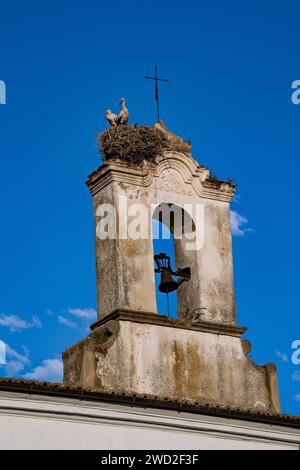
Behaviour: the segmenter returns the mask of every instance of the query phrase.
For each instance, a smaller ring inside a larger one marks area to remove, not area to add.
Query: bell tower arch
[[[230,220],[230,202],[234,193],[234,187],[228,183],[217,181],[211,178],[208,170],[200,166],[191,158],[179,152],[170,151],[150,163],[146,163],[141,167],[133,167],[117,161],[106,163],[90,176],[87,183],[94,202],[97,284],[99,320],[121,307],[129,310],[156,313],[151,224],[152,217],[156,218],[163,217],[163,223],[170,224],[170,214],[175,214],[175,225],[172,229],[175,240],[175,253],[176,265],[181,267],[190,266],[192,273],[190,281],[183,284],[178,292],[179,304],[179,317],[183,318],[186,313],[194,314],[206,321],[230,323],[235,323],[235,311]],[[112,205],[115,211],[115,238],[100,239],[97,226],[106,213],[100,209],[106,204]],[[134,217],[140,217],[143,227],[142,233],[131,236],[130,229]],[[143,214],[139,214],[138,205],[142,208]]]

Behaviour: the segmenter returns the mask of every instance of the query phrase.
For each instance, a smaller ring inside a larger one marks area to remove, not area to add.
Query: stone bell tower
[[[64,352],[64,382],[69,385],[110,393],[147,396],[179,401],[198,402],[272,412],[279,410],[276,369],[272,363],[257,367],[248,356],[251,346],[242,336],[246,329],[237,325],[233,279],[232,247],[230,221],[230,204],[236,188],[229,183],[217,180],[191,157],[188,146],[167,131],[154,126],[147,130],[160,134],[166,148],[158,144],[152,158],[134,160],[117,153],[107,158],[103,165],[90,175],[87,184],[93,200],[95,225],[96,276],[98,303],[98,321],[91,326],[91,332],[87,337]],[[191,279],[182,283],[178,290],[178,319],[173,319],[157,313],[156,307],[152,219],[163,220],[168,220],[174,239],[176,268],[191,267]],[[127,131],[140,133],[139,126],[120,126],[104,132],[110,143],[118,135],[118,142]],[[184,221],[180,227],[174,225],[174,219]],[[139,137],[133,134],[132,140],[138,141]]]

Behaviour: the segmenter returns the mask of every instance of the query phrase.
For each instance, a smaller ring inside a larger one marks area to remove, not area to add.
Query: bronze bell
[[[159,291],[163,293],[167,294],[174,291],[178,289],[182,282],[190,280],[191,274],[191,270],[189,267],[176,270],[178,271],[173,271],[171,267],[170,261],[170,257],[163,253],[154,256],[157,267],[154,272],[161,274],[161,281],[158,287]],[[180,278],[179,280],[176,280],[171,276],[174,275]]]
[[[178,282],[173,279],[171,272],[166,270],[161,273],[161,281],[158,287],[158,290],[163,293],[169,293],[175,291],[178,287]]]

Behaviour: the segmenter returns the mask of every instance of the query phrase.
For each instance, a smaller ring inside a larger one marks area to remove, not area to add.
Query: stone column
[[[122,178],[136,177],[138,184],[143,175],[140,168],[133,169],[111,164],[105,164],[99,170],[90,176],[87,183],[92,195],[94,207],[96,267],[96,273],[98,304],[98,320],[121,308],[141,312],[156,312],[156,303],[153,258],[153,248],[151,234],[151,210],[147,211],[143,229],[147,237],[139,239],[128,238],[130,230],[130,224],[134,223],[135,211],[134,203],[147,203],[142,197],[136,198],[132,197],[132,191],[136,194],[139,190],[139,184],[129,186],[122,182]],[[104,205],[109,205],[115,212],[115,237],[104,239],[99,236],[99,222],[105,218],[109,207]]]

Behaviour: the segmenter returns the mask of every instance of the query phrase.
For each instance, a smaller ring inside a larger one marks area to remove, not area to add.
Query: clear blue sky
[[[95,142],[97,133],[106,126],[103,116],[108,107],[116,109],[120,97],[126,96],[133,122],[152,124],[155,118],[152,83],[143,79],[157,63],[161,75],[171,79],[170,84],[161,86],[161,115],[171,130],[191,140],[193,157],[221,178],[233,177],[238,185],[238,195],[232,209],[248,219],[245,234],[234,238],[235,281],[239,324],[248,326],[247,336],[253,345],[251,356],[259,363],[275,362],[278,367],[282,411],[300,414],[300,368],[291,363],[291,342],[300,338],[299,305],[299,140],[300,106],[293,105],[290,98],[292,81],[300,78],[299,46],[300,6],[298,1],[165,1],[36,1],[0,2],[0,78],[7,84],[7,105],[0,105],[1,222],[0,269],[0,338],[9,345],[9,366],[0,368],[0,374],[54,379],[57,375],[61,351],[86,334],[86,326],[96,305],[92,205],[84,182],[87,175],[99,165]]]

